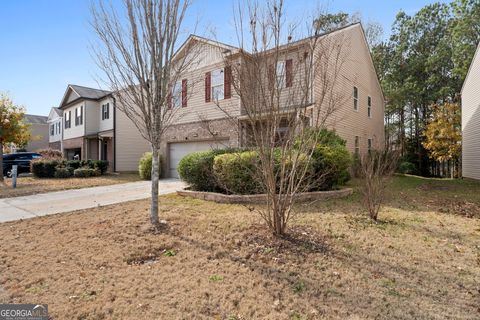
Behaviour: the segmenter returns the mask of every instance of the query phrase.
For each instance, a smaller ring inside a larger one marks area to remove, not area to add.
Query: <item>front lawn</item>
[[[11,188],[12,183],[12,179],[5,179],[5,186],[0,185],[0,198],[16,197],[48,192],[82,188],[109,185],[138,181],[139,179],[138,173],[122,173],[120,174],[107,174],[99,177],[81,178],[56,179],[52,178],[41,179],[30,176],[17,178],[17,188],[15,189]]]
[[[465,216],[479,216],[480,184],[475,182],[427,180],[413,177],[397,177],[389,190],[388,204],[380,213],[381,222],[373,224],[362,210],[358,192],[348,198],[307,205],[300,205],[288,239],[280,240],[270,237],[258,216],[242,206],[217,204],[173,195],[161,197],[162,218],[169,220],[169,228],[154,235],[148,227],[148,199],[71,213],[0,224],[0,303],[47,303],[53,319],[479,319],[480,312],[480,219]]]

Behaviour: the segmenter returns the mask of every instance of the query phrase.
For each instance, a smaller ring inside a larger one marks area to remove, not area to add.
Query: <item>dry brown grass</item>
[[[100,177],[82,178],[54,179],[40,179],[32,177],[19,177],[17,180],[17,188],[15,189],[11,188],[12,183],[12,179],[5,179],[5,185],[0,185],[0,198],[16,197],[48,192],[65,190],[82,188],[116,184],[137,181],[139,180],[138,173],[122,173],[120,174],[108,174]]]
[[[378,223],[371,222],[360,206],[360,197],[357,193],[346,199],[299,207],[288,239],[278,240],[266,233],[258,216],[241,206],[223,205],[171,195],[161,198],[161,217],[169,221],[169,228],[154,234],[148,227],[148,201],[138,201],[89,210],[10,223],[0,224],[0,302],[48,303],[50,312],[54,319],[476,319],[480,316],[480,225],[478,219],[440,212],[429,202],[443,192],[424,194],[417,192],[423,183],[413,184],[396,178],[396,184],[389,189],[389,201],[380,214]],[[467,199],[476,203],[476,197]]]

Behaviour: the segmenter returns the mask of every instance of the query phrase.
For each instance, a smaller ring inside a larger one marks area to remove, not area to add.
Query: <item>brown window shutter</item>
[[[232,74],[231,70],[231,66],[225,66],[224,71],[224,99],[228,99],[231,98],[231,78]]]
[[[171,109],[172,107],[172,87],[170,84],[168,87],[167,101],[167,105],[168,109]]]
[[[187,105],[187,79],[183,79],[182,82],[182,107],[186,107]]]
[[[285,68],[286,80],[285,78],[286,83],[286,87],[291,87],[293,83],[293,72],[292,68],[293,66],[292,59],[289,59],[285,61]]]
[[[274,89],[274,85],[276,81],[275,80],[275,73],[274,75],[275,69],[275,67],[272,63],[268,68],[268,86],[269,90],[273,90]]]
[[[210,102],[211,100],[211,72],[207,72],[205,75],[205,102]]]

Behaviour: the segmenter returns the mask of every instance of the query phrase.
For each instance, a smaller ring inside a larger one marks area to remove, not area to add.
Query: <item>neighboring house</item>
[[[479,44],[472,63],[468,72],[461,92],[462,108],[461,115],[462,113],[462,173],[463,177],[478,179],[480,179],[480,44]]]
[[[23,148],[30,152],[36,151],[48,148],[49,140],[49,136],[47,118],[46,116],[42,116],[36,115],[25,114],[24,119],[25,123],[29,123],[30,127],[29,129],[31,136],[28,144]]]
[[[150,150],[148,142],[140,134],[135,126],[122,112],[118,112],[112,92],[75,85],[69,85],[58,108],[63,112],[63,136],[62,140],[64,156],[69,159],[76,157],[81,159],[108,160],[111,171],[138,171],[138,162],[143,153]]]
[[[177,83],[173,85],[173,108],[178,108],[176,120],[165,134],[161,152],[163,157],[163,171],[170,177],[178,177],[177,168],[179,161],[189,152],[202,151],[217,147],[232,146],[245,146],[245,117],[240,99],[235,93],[230,82],[231,68],[225,66],[225,54],[234,55],[239,52],[239,48],[196,36],[190,36],[176,53],[181,55],[183,50],[189,50],[200,45],[198,61],[190,71],[185,73]],[[382,148],[384,144],[384,96],[373,63],[363,29],[361,24],[355,24],[332,32],[323,36],[337,37],[345,44],[347,55],[338,82],[335,86],[335,92],[341,92],[346,98],[329,120],[328,125],[347,141],[347,148],[352,152],[364,152],[371,148]],[[295,58],[305,51],[308,41],[304,39],[285,49],[285,59],[282,64],[286,86],[292,77],[289,73],[298,61]],[[313,79],[311,99],[313,104],[322,87],[322,79],[316,75]],[[223,110],[228,110],[228,114],[236,119],[236,124],[226,117]],[[193,86],[192,92],[186,93],[189,83],[199,83]],[[329,60],[329,64],[336,63]]]
[[[63,150],[62,145],[63,120],[63,113],[61,109],[53,107],[50,112],[47,122],[49,126],[49,148],[62,151]]]

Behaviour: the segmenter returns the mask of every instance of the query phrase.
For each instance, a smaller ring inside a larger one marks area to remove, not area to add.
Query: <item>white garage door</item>
[[[178,178],[177,166],[182,158],[186,155],[193,152],[203,151],[207,151],[211,149],[218,148],[224,148],[228,145],[226,140],[222,141],[213,141],[191,142],[173,143],[169,144],[169,177],[173,177]]]

